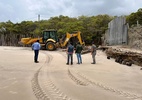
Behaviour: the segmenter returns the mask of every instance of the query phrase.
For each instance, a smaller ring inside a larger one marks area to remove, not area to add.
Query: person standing
[[[36,41],[36,42],[32,44],[32,50],[34,50],[34,61],[35,63],[39,63],[38,59],[39,51],[41,47],[40,42],[39,44],[39,40]]]
[[[91,49],[91,53],[93,61],[91,64],[96,64],[96,59],[95,59],[97,47],[96,46],[94,43],[93,41]]]
[[[73,57],[74,47],[70,42],[67,48],[67,63],[65,64],[69,65],[70,60],[71,62],[71,66],[73,63]]]
[[[77,59],[78,63],[76,64],[82,64],[82,60],[81,53],[83,49],[82,44],[81,46],[79,42],[78,42],[76,47],[76,51],[75,52],[77,56]]]

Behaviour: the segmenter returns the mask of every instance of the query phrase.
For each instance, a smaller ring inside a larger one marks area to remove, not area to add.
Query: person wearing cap
[[[82,45],[78,42],[76,48],[75,52],[77,56],[77,62],[78,60],[77,64],[82,64],[82,60],[81,53],[83,49]]]
[[[91,64],[96,64],[96,59],[95,59],[97,47],[96,46],[94,43],[95,42],[92,42],[91,53],[93,61]]]
[[[39,63],[38,59],[39,51],[41,47],[40,42],[39,44],[39,40],[36,41],[36,42],[32,44],[32,50],[34,50],[34,61],[35,63]]]

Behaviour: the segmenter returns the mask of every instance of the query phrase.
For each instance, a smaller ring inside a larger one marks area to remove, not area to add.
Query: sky
[[[23,21],[38,21],[38,19],[43,20],[47,20],[51,17],[59,16],[60,15],[72,17],[78,17],[83,15],[86,16],[95,16],[101,14],[107,14],[113,16],[129,15],[130,14],[137,11],[140,8],[142,8],[142,0],[0,0],[0,22],[6,22],[10,20],[11,22],[15,23],[19,23]],[[37,16],[40,15],[40,17]]]

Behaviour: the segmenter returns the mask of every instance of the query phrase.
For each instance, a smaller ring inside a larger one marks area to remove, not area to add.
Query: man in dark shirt
[[[70,42],[67,48],[67,63],[65,64],[69,65],[69,61],[71,60],[71,66],[73,63],[73,57],[74,47]]]
[[[76,64],[82,64],[82,60],[81,53],[83,49],[82,45],[80,45],[79,41],[77,44],[75,54],[76,52],[78,63]]]

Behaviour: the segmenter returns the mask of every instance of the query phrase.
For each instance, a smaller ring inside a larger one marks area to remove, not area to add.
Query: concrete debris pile
[[[116,63],[117,61],[118,63],[130,66],[133,64],[135,64],[139,66],[142,66],[142,52],[140,51],[136,51],[124,48],[117,48],[109,47],[109,48],[105,50],[107,55],[107,57],[108,59],[113,58],[114,58]]]
[[[84,54],[92,52],[91,51],[91,46],[84,46],[83,50],[81,54]]]
[[[142,26],[136,26],[138,27],[133,27],[128,30],[128,41],[129,39],[128,45],[132,48],[138,49],[142,50]]]

